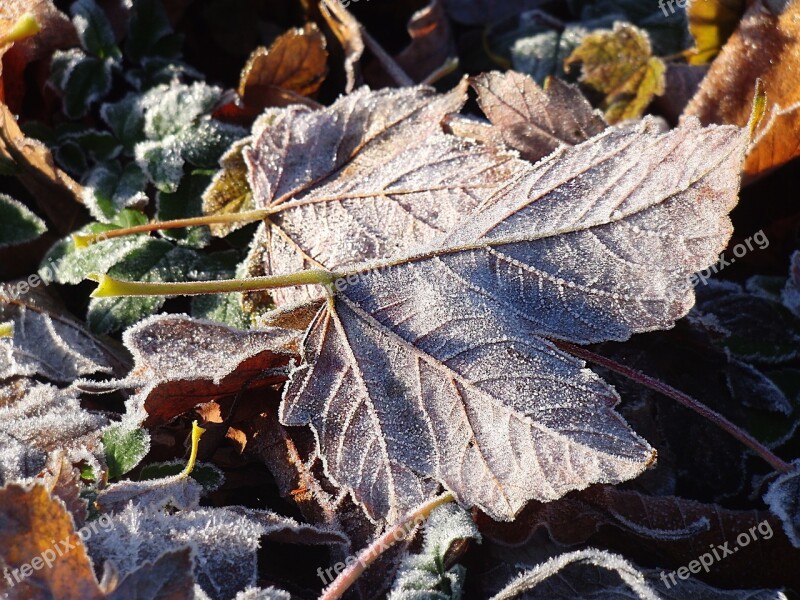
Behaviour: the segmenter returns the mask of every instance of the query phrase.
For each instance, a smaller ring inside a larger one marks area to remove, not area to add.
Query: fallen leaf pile
[[[647,4],[632,0],[361,2],[282,0],[272,3],[11,0],[0,9],[0,584],[7,598],[209,599],[368,598],[456,600],[460,598],[788,598],[800,592],[795,565],[800,554],[800,361],[800,213],[793,202],[800,142],[800,1],[696,0]]]

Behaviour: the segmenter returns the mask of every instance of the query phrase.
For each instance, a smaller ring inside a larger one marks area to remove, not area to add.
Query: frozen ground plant
[[[0,595],[16,598],[389,598],[393,600],[530,597],[773,598],[800,587],[798,575],[787,568],[800,556],[796,432],[800,419],[799,253],[771,275],[724,282],[788,243],[774,226],[730,217],[754,156],[761,176],[794,151],[769,147],[769,68],[750,107],[754,77],[746,85],[740,119],[715,119],[684,112],[667,84],[691,54],[689,30],[700,18],[681,11],[666,21],[658,8],[624,0],[569,0],[545,15],[542,3],[518,19],[501,3],[442,0],[413,13],[408,48],[394,57],[336,0],[253,3],[76,0],[62,13],[50,0],[0,2],[0,171],[14,176],[0,200],[0,307]],[[460,78],[454,58],[478,34],[490,58],[529,64],[531,76],[510,70]],[[769,252],[738,255],[736,265],[695,287],[696,275],[756,230],[770,236]],[[399,2],[354,4],[367,25],[410,8]],[[725,55],[722,27],[705,32],[704,56]],[[231,62],[245,65],[235,90],[229,78]],[[780,3],[757,3],[759,24]]]
[[[175,284],[126,282],[102,275],[94,297],[272,291],[279,310],[263,314],[264,324],[307,323],[299,365],[292,371],[279,412],[283,425],[312,425],[329,478],[348,491],[373,519],[392,522],[445,487],[464,507],[477,507],[495,519],[512,520],[529,500],[550,501],[594,483],[615,483],[634,478],[655,461],[655,451],[614,412],[617,392],[570,354],[571,345],[628,339],[633,333],[669,327],[694,304],[690,275],[714,262],[731,234],[727,213],[735,205],[748,131],[728,126],[701,127],[693,118],[667,133],[651,119],[610,127],[581,144],[561,148],[533,165],[491,145],[472,142],[436,131],[430,126],[462,103],[463,89],[441,96],[419,87],[395,91],[358,91],[321,110],[294,108],[273,111],[241,150],[256,206],[237,218],[264,221],[251,250],[250,267],[268,274],[237,280]],[[188,223],[176,221],[115,232],[119,236]],[[780,470],[789,467],[762,449]],[[192,224],[216,222],[214,215]]]

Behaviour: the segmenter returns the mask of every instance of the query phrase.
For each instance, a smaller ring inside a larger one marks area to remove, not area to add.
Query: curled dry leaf
[[[304,364],[291,375],[280,416],[286,425],[313,424],[330,477],[350,489],[373,517],[393,519],[431,494],[439,481],[465,505],[477,506],[498,519],[511,519],[529,499],[550,500],[594,482],[615,482],[636,476],[654,460],[654,451],[611,410],[618,399],[614,391],[580,362],[557,350],[546,338],[557,338],[584,344],[610,339],[625,340],[633,333],[668,327],[687,312],[695,300],[688,276],[716,259],[731,233],[727,212],[734,206],[746,134],[737,128],[701,128],[695,120],[665,135],[650,121],[610,130],[583,144],[557,152],[534,166],[522,166],[515,177],[439,240],[409,255],[338,270],[337,293],[321,310],[304,341]]]
[[[398,64],[414,81],[421,82],[445,64],[447,60],[456,55],[456,48],[451,25],[446,16],[442,0],[433,0],[429,5],[415,12],[410,19],[408,26],[408,31],[412,41],[400,54],[395,57]]]
[[[548,504],[533,503],[525,508],[514,523],[494,523],[482,516],[478,521],[484,535],[505,545],[520,546],[535,540],[536,531],[546,527],[548,537],[560,546],[596,545],[629,555],[633,547],[661,558],[662,566],[676,569],[683,565],[686,557],[696,558],[714,548],[727,544],[732,549],[737,547],[737,536],[754,528],[757,538],[735,553],[714,564],[712,572],[704,575],[707,580],[723,587],[732,587],[744,579],[754,587],[797,586],[800,575],[788,572],[788,565],[796,563],[800,553],[782,532],[780,519],[766,511],[728,509],[714,503],[703,503],[674,496],[650,496],[609,486],[597,486]]]
[[[713,63],[698,92],[686,108],[685,114],[696,116],[704,123],[729,123],[744,126],[749,121],[756,80],[762,79],[768,102],[767,117],[762,120],[745,165],[745,173],[754,176],[781,165],[800,155],[800,119],[797,106],[800,102],[800,74],[796,66],[800,63],[800,2],[771,3],[764,0],[757,0],[751,4],[735,31]],[[784,8],[779,12],[771,7],[782,4]]]
[[[358,66],[365,49],[364,41],[360,24],[338,0],[320,0],[319,5],[320,11],[329,26],[340,43],[344,53],[344,62],[346,79],[345,92],[350,93],[355,89],[361,76]]]
[[[146,426],[152,426],[166,422],[197,405],[222,397],[236,394],[245,386],[249,389],[256,389],[285,380],[289,361],[297,354],[298,334],[276,328],[242,331],[219,324],[192,319],[185,316],[168,315],[150,317],[126,331],[123,338],[135,361],[135,365],[128,377],[114,385],[140,388],[138,396],[146,413]]]
[[[17,177],[34,196],[53,222],[62,227],[73,220],[64,216],[69,207],[76,202],[81,204],[84,192],[83,188],[63,171],[56,166],[50,150],[41,142],[26,137],[20,129],[14,116],[5,104],[0,103],[0,158],[13,163],[18,170]]]
[[[607,126],[601,115],[595,111],[576,87],[565,83],[556,78],[549,78],[543,91],[530,76],[512,71],[504,73],[493,72],[480,75],[470,80],[478,95],[478,102],[482,110],[499,132],[506,144],[519,151],[522,157],[531,162],[535,162],[561,146],[570,146],[583,142],[604,130]]]
[[[607,121],[611,123],[640,117],[655,96],[663,95],[665,83],[664,75],[666,68],[662,60],[653,56],[649,39],[646,32],[630,24],[615,23],[613,31],[601,31],[587,35],[564,63],[568,67],[575,63],[582,63],[581,82],[604,95],[602,105]]]
[[[242,72],[238,92],[245,106],[257,113],[267,106],[282,106],[298,102],[302,96],[311,96],[316,93],[326,77],[328,56],[325,39],[315,24],[309,23],[303,27],[291,30],[280,36],[269,49],[262,47],[253,52]]]

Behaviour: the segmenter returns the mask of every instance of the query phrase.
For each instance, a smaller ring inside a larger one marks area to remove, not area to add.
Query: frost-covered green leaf
[[[121,424],[115,424],[105,429],[101,436],[107,465],[109,479],[118,479],[138,465],[148,452],[150,448],[150,435],[146,430]]]
[[[124,280],[149,282],[186,281],[197,255],[187,248],[177,247],[166,241],[148,238],[144,244],[125,255],[123,259],[112,266],[107,272],[110,276]],[[94,298],[89,304],[88,321],[91,329],[98,333],[110,333],[132,325],[159,310],[166,300],[164,296],[148,297]]]
[[[182,154],[182,147],[174,135],[164,140],[143,142],[136,145],[135,152],[137,162],[153,184],[162,192],[173,193],[177,191],[182,177],[185,160]]]
[[[179,36],[175,36],[161,0],[134,0],[132,8],[128,34],[125,44],[125,56],[129,60],[139,65],[146,56],[158,55],[178,58],[179,53],[175,51],[174,46],[179,46],[181,41]],[[177,40],[165,39],[178,37]]]
[[[118,61],[121,57],[121,53],[116,44],[115,36],[110,23],[103,10],[98,6],[94,0],[78,0],[72,4],[70,11],[73,16],[73,23],[80,39],[81,45],[86,52],[100,59],[110,58]]]
[[[136,160],[159,190],[170,193],[176,192],[184,173],[185,162],[201,167],[216,168],[218,160],[233,142],[245,136],[247,132],[241,128],[221,123],[211,119],[210,114],[221,97],[221,89],[199,82],[189,85],[174,82],[169,85],[162,85],[152,89],[140,99],[144,113],[144,132],[146,140],[136,145],[135,150]]]
[[[449,549],[455,541],[470,539],[480,541],[481,537],[470,515],[457,505],[446,504],[434,510],[425,526],[423,546],[420,553],[406,556],[401,564],[394,584],[389,596],[389,600],[456,600],[461,597],[466,569],[458,564],[447,569],[446,558]]]
[[[199,82],[188,85],[177,82],[171,84],[159,86],[149,91],[142,97],[141,104],[145,112],[145,120],[144,131],[148,140],[160,140],[172,134],[177,134],[194,125],[200,117],[209,115],[221,97],[222,89]]]
[[[794,470],[790,472],[782,474],[770,484],[768,491],[764,496],[764,500],[769,507],[771,512],[781,519],[785,533],[795,547],[800,548],[800,460],[796,460],[792,462]]]
[[[113,134],[119,141],[127,152],[132,155],[135,144],[144,139],[144,113],[141,104],[141,98],[139,94],[130,93],[120,100],[116,102],[103,104],[100,109],[100,116],[110,129]]]
[[[525,26],[510,39],[506,36],[493,42],[493,46],[508,45],[514,70],[530,75],[539,85],[543,85],[547,76],[554,76],[564,79],[568,77],[564,69],[564,62],[580,44],[584,37],[592,31],[611,26],[613,22],[609,19],[598,19],[581,23],[570,23],[565,25],[563,31],[542,25],[540,21],[533,19],[532,23]]]
[[[92,104],[106,95],[110,91],[112,83],[112,69],[113,61],[109,59],[100,59],[93,56],[88,56],[78,49],[73,49],[65,51],[56,51],[53,56],[51,69],[52,73],[51,81],[62,97],[64,115],[72,119],[77,119],[85,116]]]
[[[123,168],[119,161],[110,161],[96,166],[87,173],[83,182],[84,190],[83,200],[93,217],[100,221],[107,222],[111,220],[121,211],[127,208],[143,209],[148,204],[148,198],[144,191],[147,184],[147,177],[137,163],[130,163]]]
[[[158,192],[156,199],[156,219],[162,221],[202,216],[202,195],[210,180],[210,176],[200,173],[195,173],[184,177],[175,193]],[[201,248],[207,245],[211,237],[210,231],[207,226],[201,226],[181,229],[166,230],[162,232],[163,236],[187,246]]]
[[[57,144],[73,143],[77,145],[84,156],[85,163],[92,162],[101,162],[114,159],[122,152],[122,147],[112,134],[106,131],[101,131],[94,129],[81,129],[75,130],[70,130],[58,133],[58,137]]]
[[[45,258],[43,263],[53,269],[55,282],[65,284],[80,284],[90,272],[104,274],[133,251],[146,245],[151,239],[145,235],[136,235],[100,241],[85,248],[77,248],[70,236],[56,243]],[[94,234],[120,228],[117,224],[92,223],[75,233]],[[142,224],[148,220],[143,214],[132,211],[125,211],[128,226]],[[131,220],[135,214],[142,215],[135,220]]]
[[[202,485],[207,493],[219,488],[223,484],[225,479],[222,471],[214,465],[209,463],[196,463],[189,476],[197,482]],[[181,461],[172,461],[168,462],[153,463],[146,465],[139,471],[139,480],[151,480],[162,479],[176,476],[183,471],[185,467],[185,463]]]
[[[5,194],[0,194],[0,248],[25,242],[35,239],[44,233],[47,229],[43,221],[20,202]]]

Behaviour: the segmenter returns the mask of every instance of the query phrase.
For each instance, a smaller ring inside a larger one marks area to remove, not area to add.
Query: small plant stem
[[[14,24],[4,35],[0,36],[0,46],[4,46],[7,44],[23,40],[36,34],[42,29],[36,19],[35,15],[29,12],[20,16]]]
[[[14,322],[0,322],[0,338],[7,337],[13,337],[14,331]]]
[[[706,406],[699,401],[659,380],[586,349],[566,342],[553,340],[554,344],[568,353],[608,369],[642,385],[658,392],[676,401],[680,404],[707,419],[731,435],[760,456],[778,472],[787,473],[792,471],[793,467],[778,457],[756,439],[720,414]]]
[[[89,274],[87,278],[97,282],[98,286],[91,295],[92,297],[171,296],[214,294],[237,292],[248,292],[307,285],[328,285],[335,281],[334,273],[319,269],[311,269],[290,274],[239,279],[173,283],[165,282],[154,283],[119,280],[107,275]]]
[[[178,476],[179,478],[184,479],[190,475],[194,468],[197,458],[200,439],[206,430],[198,425],[198,423],[195,419],[192,424],[191,441],[191,450],[189,459],[185,468]]]
[[[73,234],[73,240],[77,248],[84,248],[97,242],[130,235],[170,229],[176,229],[197,226],[231,223],[252,222],[264,219],[269,214],[269,210],[256,210],[238,213],[224,214],[215,214],[183,219],[164,221],[156,221],[133,227],[117,229],[95,234]]]
[[[374,563],[385,551],[395,543],[403,539],[419,525],[423,523],[437,507],[454,501],[453,495],[448,492],[421,505],[406,516],[399,522],[390,528],[359,553],[357,560],[342,571],[337,577],[323,592],[319,600],[334,600],[341,598],[370,565]]]

